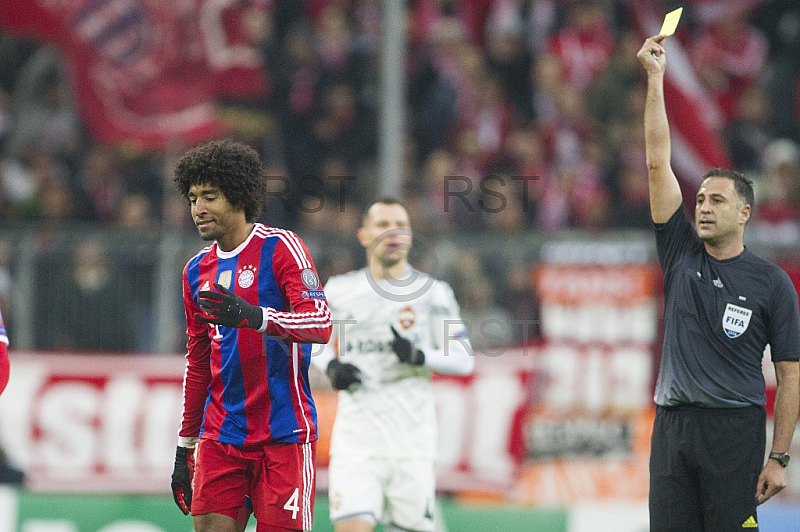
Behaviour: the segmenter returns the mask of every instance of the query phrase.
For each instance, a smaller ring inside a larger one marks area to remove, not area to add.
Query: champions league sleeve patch
[[[309,289],[313,291],[318,289],[320,285],[319,279],[315,272],[309,268],[305,268],[301,273],[301,279],[304,285]]]
[[[304,290],[299,292],[302,299],[326,299],[325,295],[323,290]]]

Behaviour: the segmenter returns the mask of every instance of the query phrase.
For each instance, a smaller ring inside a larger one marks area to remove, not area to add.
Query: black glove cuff
[[[176,449],[175,466],[187,467],[188,460],[187,456],[189,449],[179,446]]]
[[[246,310],[248,310],[248,314],[247,319],[249,325],[254,329],[259,330],[263,325],[264,318],[262,308],[259,306],[252,306]]]

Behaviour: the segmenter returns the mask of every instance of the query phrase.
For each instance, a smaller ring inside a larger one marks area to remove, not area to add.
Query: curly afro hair
[[[174,181],[183,197],[188,200],[188,194],[191,187],[200,184],[219,188],[226,199],[235,207],[244,209],[246,220],[250,223],[255,222],[261,213],[264,200],[264,167],[256,151],[246,145],[226,139],[206,143],[188,150],[176,164]]]

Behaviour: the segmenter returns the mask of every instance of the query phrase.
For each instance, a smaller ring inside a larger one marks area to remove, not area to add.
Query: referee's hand
[[[785,488],[788,484],[786,470],[776,460],[768,459],[758,478],[756,494],[757,504],[759,505],[765,502]]]

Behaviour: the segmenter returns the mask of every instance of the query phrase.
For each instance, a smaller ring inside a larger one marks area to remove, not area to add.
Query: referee
[[[797,294],[787,274],[779,267],[751,253],[743,244],[743,234],[754,204],[752,181],[736,171],[715,168],[705,175],[696,196],[693,226],[684,213],[680,186],[670,166],[670,135],[664,100],[665,36],[660,34],[646,40],[637,55],[647,73],[647,95],[644,117],[651,214],[655,229],[657,251],[663,272],[665,293],[662,358],[655,393],[656,410],[650,458],[650,531],[725,531],[758,529],[757,507],[787,486],[788,454],[800,403],[800,320]],[[772,448],[765,463],[766,439],[765,383],[762,371],[762,358],[767,344],[777,377]]]

